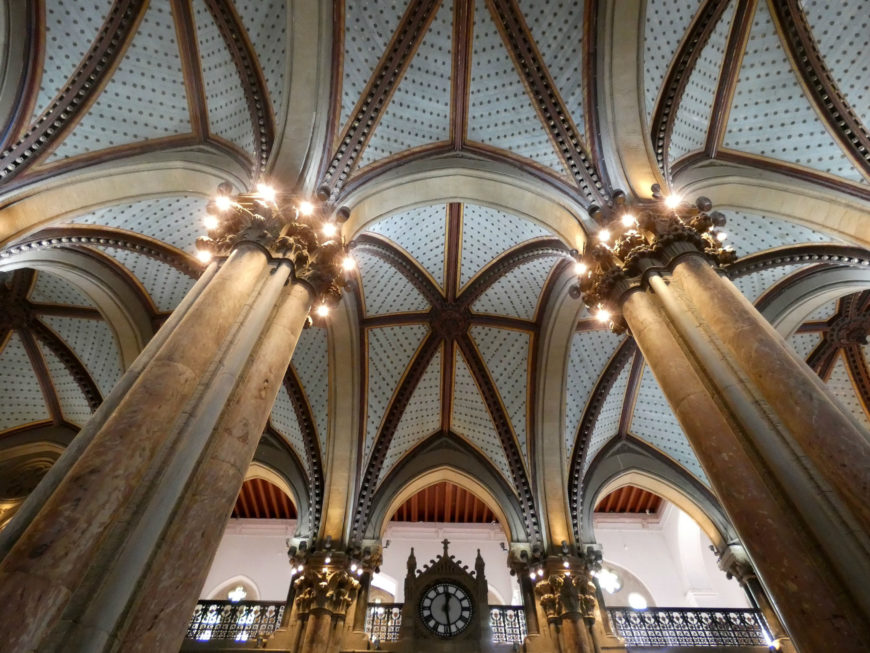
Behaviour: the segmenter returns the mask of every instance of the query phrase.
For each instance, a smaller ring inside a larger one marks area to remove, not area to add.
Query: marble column
[[[870,444],[822,385],[789,350],[763,318],[715,268],[734,257],[720,247],[714,233],[724,222],[702,197],[696,206],[648,207],[639,215],[636,229],[627,228],[611,247],[600,243],[591,247],[587,259],[591,271],[580,281],[586,303],[611,312],[615,329],[630,329],[735,528],[764,586],[799,650],[870,650],[870,590],[862,579],[870,577],[870,550],[864,514],[855,493],[866,487]],[[834,463],[824,460],[823,439],[830,440]],[[835,468],[843,477],[833,479]]]
[[[341,245],[332,241],[320,244],[314,222],[289,214],[266,196],[242,195],[231,198],[212,233],[200,244],[226,260],[214,264],[171,330],[164,330],[121,383],[125,390],[86,430],[86,442],[43,504],[12,543],[0,566],[0,586],[8,598],[0,607],[0,626],[6,645],[15,650],[178,650],[185,626],[284,374],[314,296],[337,297]]]

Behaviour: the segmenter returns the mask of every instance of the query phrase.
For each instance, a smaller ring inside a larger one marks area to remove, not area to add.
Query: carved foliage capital
[[[569,615],[578,615],[588,619],[593,619],[596,610],[595,587],[585,573],[552,573],[535,584],[535,593],[548,619],[557,620]]]
[[[360,587],[360,583],[345,569],[331,569],[325,568],[320,570],[314,569],[309,569],[294,582],[296,593],[296,606],[300,613],[309,612],[315,609],[327,610],[333,614],[344,615],[354,600]]]

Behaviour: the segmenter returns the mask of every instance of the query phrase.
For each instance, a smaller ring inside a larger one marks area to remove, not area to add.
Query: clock
[[[422,622],[430,631],[443,638],[455,636],[465,630],[471,622],[473,614],[473,604],[468,591],[460,585],[452,582],[442,581],[431,585],[423,594],[419,604],[419,611]]]

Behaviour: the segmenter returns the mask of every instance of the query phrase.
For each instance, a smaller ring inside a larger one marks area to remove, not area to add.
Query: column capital
[[[334,306],[340,298],[344,284],[342,267],[347,254],[338,223],[346,219],[343,211],[331,216],[323,205],[310,202],[295,195],[278,193],[274,189],[260,184],[254,192],[231,194],[231,186],[221,183],[217,195],[207,206],[208,215],[203,221],[208,235],[196,239],[199,260],[206,262],[216,257],[226,257],[243,243],[251,244],[264,250],[270,258],[291,261],[295,279],[308,285],[319,302]]]
[[[534,591],[549,621],[559,621],[565,617],[582,617],[589,623],[594,622],[596,606],[595,586],[591,579],[591,569],[584,559],[566,556],[551,556],[536,567],[532,567],[529,572],[530,577],[534,576]]]
[[[351,563],[349,558],[343,556],[338,560],[333,560],[331,556],[316,555],[309,558],[302,572],[293,582],[295,593],[295,603],[299,613],[309,613],[317,610],[343,616],[353,602],[360,587],[356,572],[351,571]]]
[[[616,192],[614,205],[605,217],[600,209],[589,211],[602,227],[595,237],[588,240],[585,251],[577,263],[578,285],[571,290],[574,297],[582,296],[585,304],[599,319],[609,323],[613,332],[622,333],[628,328],[621,313],[622,302],[629,293],[643,287],[649,275],[671,270],[679,259],[686,256],[701,256],[716,267],[737,260],[734,250],[723,246],[725,215],[713,210],[709,198],[700,197],[692,204],[676,196],[662,197],[659,185],[653,185],[653,202],[642,202],[631,208],[626,202],[624,193]]]

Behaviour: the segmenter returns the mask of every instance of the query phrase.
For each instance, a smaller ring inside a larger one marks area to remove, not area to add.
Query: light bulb
[[[603,323],[609,322],[611,317],[610,312],[603,308],[600,308],[597,312],[595,316],[597,320]]]
[[[316,314],[321,317],[326,317],[329,313],[329,307],[325,304],[321,304],[317,307],[316,311]]]
[[[328,238],[331,238],[335,236],[338,230],[337,226],[333,222],[328,222],[323,225],[322,230],[323,234]]]
[[[542,577],[544,574],[544,572],[542,568],[540,569],[539,569],[537,573],[539,577]]]
[[[215,205],[219,211],[223,212],[230,208],[232,201],[229,196],[225,195],[219,195],[214,199]]]
[[[602,230],[598,232],[598,239],[602,242],[607,243],[610,239],[611,235],[609,231],[605,229],[602,229]]]
[[[728,238],[728,234],[725,232],[717,232],[716,237],[719,242],[723,242]]]
[[[532,570],[529,574],[529,577],[534,580],[536,577],[536,573],[533,571]]]
[[[360,568],[357,568],[356,572],[355,572],[357,576],[361,576],[363,572],[363,571],[362,567],[358,567]]]
[[[328,573],[328,568],[324,566],[322,569],[323,574]]]
[[[203,263],[207,263],[211,261],[213,257],[213,255],[210,251],[206,250],[197,250],[196,255],[199,261]]]
[[[355,260],[349,255],[343,259],[342,264],[342,268],[346,271],[352,271],[356,267]]]
[[[219,221],[217,217],[212,215],[208,215],[203,218],[203,224],[208,231],[216,230],[219,225]]]
[[[683,199],[677,194],[671,194],[665,198],[665,204],[668,208],[673,209],[677,208]]]
[[[276,192],[274,188],[268,185],[260,183],[261,184],[257,184],[256,190],[262,199],[268,202],[274,202],[276,196]]]
[[[570,567],[570,564],[568,560],[564,560],[563,563],[563,567],[567,569],[568,568]]]
[[[299,565],[296,570],[297,570],[298,573],[302,573],[304,570],[304,569],[303,565]]]
[[[329,556],[325,557],[324,562],[326,564],[330,564],[331,562],[331,558],[332,557]]]
[[[577,276],[582,276],[588,271],[588,267],[585,263],[581,261],[577,261],[574,265],[574,271]]]
[[[631,213],[627,213],[622,216],[622,222],[623,226],[629,228],[635,225],[637,221],[635,217]]]
[[[312,214],[314,210],[314,207],[312,203],[307,201],[301,201],[298,206],[299,213],[304,216],[308,216]]]
[[[350,566],[350,568],[351,572],[355,572],[357,568],[357,564],[356,563],[352,563]]]

